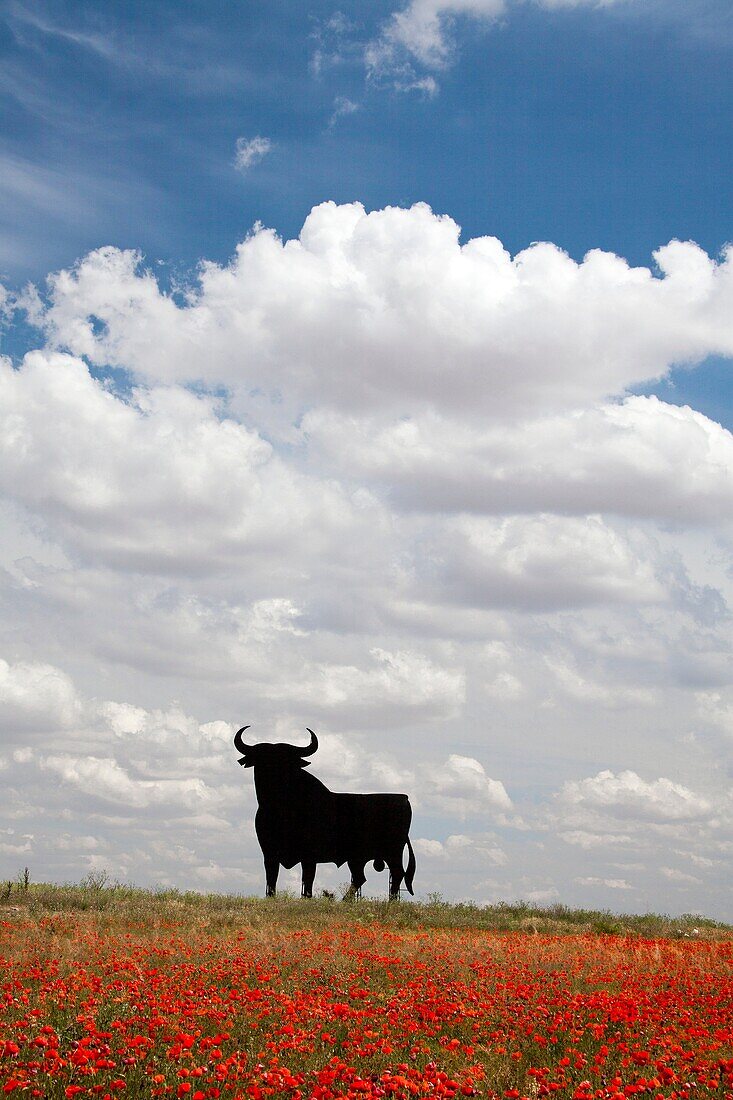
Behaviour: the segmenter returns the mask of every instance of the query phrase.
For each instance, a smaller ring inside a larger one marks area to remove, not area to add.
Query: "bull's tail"
[[[406,888],[410,894],[414,896],[413,881],[416,868],[416,860],[410,840],[408,835],[406,842],[408,849],[408,863],[404,878]]]

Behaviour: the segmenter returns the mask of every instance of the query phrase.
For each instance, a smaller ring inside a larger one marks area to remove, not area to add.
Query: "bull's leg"
[[[269,897],[275,896],[277,880],[280,866],[279,860],[275,857],[265,855],[264,860],[266,879],[266,896]]]
[[[388,858],[387,863],[390,872],[389,891],[389,896],[390,900],[398,900],[400,896],[400,889],[404,875],[402,864],[401,854],[396,858]]]
[[[312,898],[312,892],[316,871],[316,861],[303,861],[301,865],[302,867],[302,896],[306,898]]]
[[[361,889],[366,880],[364,872],[364,863],[360,861],[350,860],[348,865],[351,875],[351,881],[349,893],[351,897],[357,898],[361,898]]]

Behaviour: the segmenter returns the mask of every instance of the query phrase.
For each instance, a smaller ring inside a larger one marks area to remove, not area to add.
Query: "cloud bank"
[[[1,825],[5,857],[35,864],[37,876],[74,877],[93,867],[139,881],[260,890],[260,857],[251,829],[254,793],[237,769],[230,735],[246,722],[262,740],[301,740],[306,724],[317,727],[323,745],[313,767],[334,789],[408,791],[413,799],[421,891],[488,900],[519,897],[683,911],[697,907],[724,915],[733,824],[726,771],[733,709],[728,560],[733,520],[733,438],[701,412],[630,392],[680,365],[733,354],[733,281],[729,251],[712,258],[691,241],[664,244],[649,267],[631,268],[622,257],[594,250],[578,263],[548,242],[513,256],[492,236],[463,241],[458,224],[423,205],[366,212],[360,204],[323,203],[312,211],[295,241],[257,226],[226,264],[203,263],[186,284],[165,288],[136,253],[104,247],[3,303],[36,327],[37,347],[20,362],[0,361],[0,757],[6,794]],[[324,869],[321,884],[338,886],[340,872]]]

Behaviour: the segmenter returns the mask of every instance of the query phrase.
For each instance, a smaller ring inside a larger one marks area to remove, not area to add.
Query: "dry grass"
[[[560,935],[593,932],[626,937],[725,940],[732,938],[733,926],[692,914],[674,918],[659,914],[622,915],[604,911],[574,910],[560,904],[538,908],[522,902],[484,906],[471,903],[451,904],[434,895],[426,901],[393,902],[367,898],[347,903],[331,898],[303,899],[286,894],[270,899],[233,895],[142,889],[119,884],[108,884],[102,876],[91,876],[77,885],[35,884],[22,880],[0,887],[0,920],[59,918],[85,912],[101,930],[125,927],[154,932],[167,928],[225,931],[244,927],[260,931],[264,938],[281,929],[327,929],[378,924],[402,930],[447,929]],[[62,935],[63,921],[59,920],[57,934]]]

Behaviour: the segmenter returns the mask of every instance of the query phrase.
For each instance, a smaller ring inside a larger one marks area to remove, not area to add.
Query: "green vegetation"
[[[264,926],[320,929],[329,926],[383,924],[398,929],[454,929],[561,934],[595,933],[630,936],[727,940],[733,938],[733,926],[694,914],[675,917],[654,914],[624,915],[604,911],[576,910],[557,904],[540,908],[524,902],[480,905],[469,902],[451,903],[434,894],[425,900],[390,902],[385,899],[363,898],[358,901],[327,896],[306,900],[284,892],[273,899],[224,894],[205,894],[167,889],[149,890],[107,881],[106,874],[90,874],[77,885],[34,884],[24,875],[0,887],[0,921],[87,912],[97,914],[101,923],[111,926],[130,923],[153,928],[163,926],[205,926],[214,929]]]

